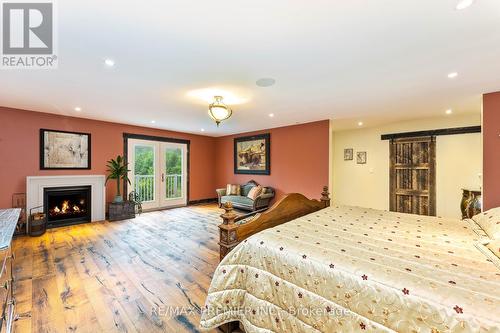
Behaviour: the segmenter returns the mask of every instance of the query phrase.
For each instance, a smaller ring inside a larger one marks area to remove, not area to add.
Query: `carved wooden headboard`
[[[225,213],[221,215],[223,222],[219,227],[220,233],[220,258],[221,260],[236,246],[242,241],[250,236],[266,229],[271,228],[330,206],[330,200],[327,186],[324,186],[321,198],[320,200],[308,199],[304,195],[297,193],[287,194],[277,202],[268,210],[257,215],[247,222],[239,225],[235,223],[237,216],[233,210],[232,204],[228,202],[224,205]]]

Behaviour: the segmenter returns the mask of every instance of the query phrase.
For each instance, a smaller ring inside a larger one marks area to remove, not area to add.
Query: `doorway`
[[[142,203],[142,207],[146,210],[153,210],[183,206],[187,205],[189,193],[188,189],[189,169],[189,141],[173,139],[134,135],[128,134],[125,138],[127,162],[129,163],[129,178],[131,183],[127,187],[127,193],[129,194],[134,191]]]

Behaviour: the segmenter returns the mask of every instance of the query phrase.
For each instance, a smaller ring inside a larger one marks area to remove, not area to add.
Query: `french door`
[[[137,139],[128,139],[128,146],[129,178],[131,183],[128,189],[129,193],[134,191],[141,201],[143,209],[148,210],[187,205],[187,144],[183,143],[162,142],[158,141]]]

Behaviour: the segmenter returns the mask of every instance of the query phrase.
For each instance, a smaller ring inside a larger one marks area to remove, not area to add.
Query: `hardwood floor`
[[[16,310],[22,316],[14,325],[15,332],[197,332],[200,316],[212,275],[218,263],[218,228],[221,211],[216,205],[203,205],[142,214],[132,221],[90,223],[75,226],[51,229],[43,236],[34,238],[24,237],[15,239],[13,245],[16,257],[14,263]]]

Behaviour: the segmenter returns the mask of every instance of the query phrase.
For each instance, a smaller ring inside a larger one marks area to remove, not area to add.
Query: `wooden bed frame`
[[[270,209],[262,213],[256,215],[247,222],[240,224],[235,224],[238,219],[238,215],[234,213],[231,202],[226,202],[223,207],[226,212],[221,215],[223,222],[219,227],[220,233],[220,261],[235,247],[243,240],[263,230],[277,226],[303,216],[320,210],[330,206],[330,199],[327,185],[324,185],[320,200],[308,199],[304,195],[297,193],[287,194],[273,205]],[[237,332],[239,328],[239,322],[230,322],[218,327],[218,329],[225,333]]]
[[[324,185],[321,200],[307,199],[304,195],[297,193],[288,194],[275,203],[271,208],[264,212],[256,215],[247,222],[240,224],[235,224],[238,217],[234,212],[231,202],[226,202],[223,207],[226,212],[221,215],[223,222],[219,227],[220,233],[220,261],[235,247],[243,240],[263,230],[274,227],[297,218],[325,208],[330,205],[330,199],[327,186]]]

